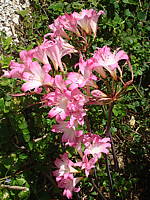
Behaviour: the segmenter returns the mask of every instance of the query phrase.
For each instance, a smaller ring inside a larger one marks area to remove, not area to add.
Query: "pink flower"
[[[72,14],[68,15],[70,14],[66,14],[62,16],[60,16],[54,21],[55,22],[48,27],[53,30],[54,34],[52,35],[55,37],[60,36],[64,37],[68,39],[70,39],[69,37],[64,30],[65,29],[74,33],[78,36],[80,36],[80,34],[77,26],[77,22],[75,18],[74,18]]]
[[[85,149],[84,154],[87,155],[91,154],[93,157],[99,159],[101,157],[101,153],[103,153],[108,154],[109,150],[107,149],[111,146],[109,142],[111,140],[108,138],[102,138],[98,135],[94,134],[88,134],[84,135],[84,137],[83,142],[85,146]]]
[[[114,79],[117,80],[116,69],[118,69],[120,73],[121,77],[122,76],[122,72],[120,67],[118,63],[121,60],[128,60],[129,58],[127,54],[122,50],[118,51],[117,49],[114,53],[111,52],[109,47],[105,46],[103,48],[99,48],[94,54],[94,57],[95,61],[96,61],[94,70],[98,72],[103,78],[106,78],[106,74],[103,68],[104,68],[109,71],[109,72]]]
[[[23,63],[24,64],[20,64],[13,61],[11,61],[10,66],[11,71],[4,71],[4,73],[3,77],[13,78],[17,78],[25,81],[25,82],[22,86],[22,90],[25,92],[29,90],[35,89],[35,92],[39,92],[42,90],[38,88],[46,85],[52,86],[54,81],[54,79],[48,74],[51,69],[51,68],[50,64],[45,64],[42,68],[38,62],[32,62],[32,57],[31,52],[27,51],[22,51],[20,54],[20,58]]]
[[[9,67],[10,65],[10,70],[7,71],[7,73],[4,69],[4,73],[3,77],[12,78],[24,79],[23,78],[23,74],[26,70],[27,72],[30,65],[32,62],[32,58],[33,58],[31,50],[29,51],[24,50],[22,51],[21,51],[19,55],[20,55],[21,64],[13,61],[13,60],[10,62]]]
[[[56,176],[56,181],[61,181],[59,180],[64,179],[68,177],[68,175],[73,174],[71,173],[75,173],[79,172],[74,168],[73,169],[74,164],[70,159],[69,161],[68,155],[69,154],[65,153],[61,155],[60,156],[61,159],[57,158],[54,163],[58,169],[59,170],[55,170],[53,173],[54,176]]]
[[[112,97],[107,96],[107,95],[100,90],[95,90],[91,91],[91,95],[94,97],[91,97],[88,103],[90,105],[94,104],[95,105],[104,105],[110,103],[112,101]]]
[[[86,178],[87,176],[88,178],[91,169],[94,168],[95,168],[95,163],[97,162],[97,158],[92,158],[89,160],[87,156],[88,155],[84,155],[82,159],[81,169],[85,169]]]
[[[55,88],[56,86],[59,90],[60,88],[60,92],[61,91],[64,92],[62,91],[67,91],[67,87],[66,83],[62,77],[62,75],[56,75],[54,79],[55,81]]]
[[[46,47],[45,49],[43,45],[39,45],[41,46],[37,46],[34,50],[33,48],[32,53],[33,58],[39,59],[37,60],[44,64],[49,64],[48,57],[46,51]]]
[[[68,77],[67,78],[66,83],[70,85],[69,89],[71,90],[76,88],[79,87],[81,88],[85,86],[89,86],[97,88],[97,86],[95,82],[96,79],[97,81],[97,77],[96,76],[92,74],[93,64],[93,60],[91,59],[86,60],[88,61],[84,61],[82,57],[81,57],[78,64],[74,67],[79,66],[79,69],[80,73],[74,72],[72,72],[68,73]]]
[[[65,178],[58,182],[58,187],[63,188],[64,188],[64,190],[63,195],[67,197],[68,199],[72,199],[72,192],[79,192],[80,190],[79,186],[78,188],[75,187],[78,182],[83,178],[81,177],[74,178],[72,174],[71,175],[67,175],[69,176]]]
[[[83,133],[83,131],[79,130],[75,130],[76,127],[71,127],[69,126],[69,122],[64,121],[60,121],[59,124],[55,125],[53,125],[52,130],[54,132],[59,132],[57,133],[61,132],[64,133],[62,137],[62,142],[64,142],[66,146],[67,145],[75,147],[78,147],[79,145],[79,140],[81,140],[81,137]]]
[[[81,124],[84,120],[83,118],[85,115],[86,114],[84,108],[83,110],[84,103],[85,105],[86,100],[83,94],[77,88],[72,91],[70,91],[66,89],[63,90],[63,87],[60,91],[57,87],[55,90],[55,91],[48,94],[44,96],[43,100],[46,102],[45,105],[46,106],[54,106],[49,112],[49,114],[48,114],[50,118],[55,117],[58,122],[61,120],[65,120],[67,116],[70,116],[70,126],[72,126],[77,122]],[[61,87],[60,85],[59,83],[59,87]]]
[[[83,76],[80,74],[76,72],[69,72],[68,75],[66,82],[66,84],[70,85],[69,88],[71,90],[75,89],[76,88],[80,87],[80,88],[85,86],[86,82]]]
[[[63,73],[64,70],[64,66],[61,61],[61,58],[66,55],[69,54],[77,52],[73,46],[68,43],[60,37],[57,37],[55,40],[51,41],[45,40],[45,41],[41,46],[41,47],[45,52],[45,54],[49,57],[53,64],[56,71],[58,71],[58,66]]]
[[[24,50],[22,51],[21,51],[19,55],[20,55],[20,59],[24,64],[28,66],[28,63],[29,65],[32,61],[33,57],[33,50],[29,50],[29,51]]]
[[[68,157],[68,154],[66,153],[62,154],[64,155],[60,155],[60,160],[58,157],[55,161],[55,164],[58,169],[53,172],[53,175],[56,176],[56,180],[58,184],[58,187],[63,188],[64,188],[63,196],[67,196],[68,199],[71,199],[72,197],[72,192],[77,192],[81,189],[75,187],[78,182],[83,178],[81,177],[74,178],[73,174],[79,172],[73,167],[75,166],[79,166],[77,162],[77,164],[72,162]]]
[[[15,78],[22,79],[23,78],[22,75],[26,67],[24,64],[20,64],[13,61],[11,61],[10,64],[10,69],[12,70],[9,70],[5,71],[7,70],[3,70],[4,74],[3,73],[3,77],[10,78]]]
[[[92,32],[94,33],[94,37],[96,37],[97,27],[97,23],[98,19],[101,14],[104,14],[104,11],[99,11],[97,14],[95,10],[91,9],[87,10],[86,8],[85,10],[83,10],[79,13],[75,12],[73,13],[73,17],[77,20],[77,24],[88,34],[91,34]]]
[[[86,112],[84,108],[83,108],[85,104],[88,100],[88,98],[86,98],[86,97],[79,89],[75,88],[75,89],[71,91],[72,100],[68,107],[69,110],[71,114],[70,117],[70,126],[73,126],[76,122],[81,125],[85,124],[84,123],[84,117],[86,114]]]
[[[49,111],[48,116],[51,118],[56,117],[57,122],[58,121],[63,120],[67,119],[65,118],[70,115],[69,111],[68,110],[68,104],[70,103],[71,93],[71,92],[67,90],[67,91],[62,92],[58,89],[55,89],[55,92],[52,92],[44,96],[43,100],[48,102],[44,105],[53,106],[55,106]]]
[[[64,30],[64,27],[61,23],[60,25],[59,18],[57,18],[54,22],[53,24],[49,25],[49,27],[53,32],[54,33],[50,33],[52,39],[57,38],[55,37],[60,37],[65,38],[69,40],[70,40],[69,36],[67,34]]]
[[[22,90],[25,92],[32,89],[35,89],[36,92],[38,90],[40,86],[48,85],[52,86],[54,81],[54,80],[48,73],[51,68],[50,65],[47,65],[43,66],[43,68],[36,62],[32,62],[29,66],[28,70],[23,72],[22,77],[23,80],[27,82],[22,85]]]

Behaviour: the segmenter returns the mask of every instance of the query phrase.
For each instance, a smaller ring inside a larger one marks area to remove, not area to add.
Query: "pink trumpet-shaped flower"
[[[38,88],[46,85],[52,86],[54,81],[54,79],[48,74],[51,69],[51,68],[50,64],[45,64],[42,68],[38,62],[32,62],[32,57],[33,59],[31,52],[23,51],[20,54],[21,62],[22,60],[23,64],[20,64],[13,61],[11,61],[10,66],[11,71],[4,71],[4,73],[3,77],[13,78],[17,78],[25,81],[25,82],[22,86],[22,90],[25,92],[29,90],[35,89],[35,92],[39,92],[42,90]]]
[[[116,70],[117,68],[119,71],[121,76],[122,76],[122,72],[120,67],[118,63],[121,60],[129,60],[129,58],[127,54],[122,50],[118,51],[117,49],[114,53],[111,52],[109,47],[105,46],[103,47],[98,49],[94,54],[94,56],[93,56],[96,62],[95,63],[95,71],[96,71],[104,78],[106,78],[106,76],[105,72],[103,68],[104,68],[109,71],[109,72],[111,75],[115,80],[117,79]]]
[[[97,162],[97,158],[94,157],[90,159],[88,159],[87,155],[84,155],[82,159],[81,169],[84,169],[85,171],[86,177],[88,177],[90,172],[92,168],[95,168],[95,163]]]
[[[69,175],[73,173],[77,173],[78,172],[74,167],[73,169],[74,163],[68,158],[68,154],[67,153],[63,153],[65,154],[60,155],[60,158],[61,159],[57,158],[54,163],[58,169],[58,170],[53,171],[53,175],[56,176],[56,181],[61,181],[59,180],[64,179]]]
[[[23,78],[23,73],[26,71],[28,71],[29,67],[30,66],[32,62],[32,58],[33,58],[31,50],[29,51],[28,51],[25,50],[21,51],[19,55],[20,55],[20,57],[21,63],[14,62],[13,60],[11,61],[9,65],[10,69],[11,70],[5,71],[7,70],[3,70],[4,74],[3,77],[12,78],[24,79]]]
[[[45,52],[45,54],[49,57],[53,64],[56,71],[58,71],[58,66],[62,72],[64,71],[64,67],[61,61],[61,58],[66,55],[69,54],[77,52],[73,46],[68,43],[60,37],[57,37],[55,40],[51,41],[45,40],[45,41],[41,46],[41,47]]]
[[[63,188],[64,188],[64,190],[63,195],[67,197],[68,199],[72,199],[72,192],[79,192],[80,190],[79,186],[78,188],[74,187],[78,184],[77,183],[83,178],[81,177],[74,178],[72,174],[68,175],[65,179],[62,179],[62,180],[58,182],[58,187]]]
[[[75,18],[74,18],[72,14],[68,15],[70,14],[66,14],[62,16],[60,16],[57,18],[60,24],[62,24],[64,28],[65,29],[75,33],[76,34],[78,35],[76,36],[80,36],[80,34],[77,27],[77,22]]]
[[[23,78],[22,75],[26,68],[27,67],[23,64],[20,64],[13,61],[11,61],[9,67],[10,65],[10,69],[12,70],[6,70],[8,71],[4,70],[3,69],[4,75],[3,73],[3,77],[10,78],[15,78],[22,79]]]
[[[92,32],[94,33],[94,37],[96,37],[97,27],[97,23],[98,19],[101,14],[104,14],[104,11],[99,11],[98,14],[95,10],[91,9],[88,9],[90,10],[84,9],[86,10],[83,10],[79,13],[75,12],[73,13],[73,17],[77,20],[77,24],[88,34],[91,34]]]
[[[49,27],[53,32],[54,33],[50,33],[52,39],[57,38],[55,37],[60,37],[65,38],[69,40],[70,40],[70,39],[67,33],[65,32],[64,27],[63,25],[59,23],[59,19],[57,18],[54,22],[53,24],[49,25]]]
[[[53,31],[52,36],[55,37],[59,36],[64,37],[67,39],[70,39],[66,32],[63,30],[67,30],[70,31],[74,33],[78,36],[80,36],[80,34],[77,26],[77,22],[75,18],[74,18],[72,14],[68,15],[70,14],[66,14],[62,16],[60,16],[55,20],[53,24],[49,25],[49,28]]]
[[[46,48],[43,47],[43,45],[41,45],[37,47],[36,48],[31,50],[32,54],[33,57],[37,59],[39,59],[37,60],[44,64],[49,64],[48,57],[46,52]]]
[[[96,76],[92,74],[93,65],[94,63],[93,64],[93,59],[89,59],[86,61],[84,61],[82,57],[81,57],[78,64],[75,65],[75,67],[79,66],[79,69],[80,73],[74,72],[72,72],[68,73],[68,77],[67,78],[66,83],[70,85],[69,89],[71,89],[71,90],[76,88],[79,87],[81,88],[85,86],[90,86],[96,88],[97,88],[97,86],[95,82],[97,79],[97,77]]]
[[[48,73],[51,68],[51,67],[52,66],[48,65],[43,66],[43,68],[39,65],[40,64],[36,62],[32,62],[29,67],[28,71],[26,71],[22,74],[23,80],[27,82],[22,85],[22,90],[25,92],[32,89],[35,89],[36,92],[38,90],[40,86],[44,86],[47,85],[52,86],[54,81],[54,77],[53,79]]]
[[[20,55],[20,59],[27,67],[29,63],[30,64],[32,62],[33,56],[33,50],[29,50],[29,51],[24,50],[20,52],[19,57]]]
[[[61,120],[65,120],[67,116],[71,115],[70,114],[68,110],[68,104],[70,103],[71,93],[71,92],[67,90],[67,91],[62,92],[58,89],[55,89],[55,92],[52,92],[44,96],[43,100],[48,102],[44,105],[50,106],[54,106],[49,112],[48,114],[50,118],[56,117],[57,122],[58,121]]]
[[[75,130],[75,125],[74,127],[70,127],[69,124],[69,122],[64,121],[60,121],[59,124],[53,125],[52,130],[54,132],[59,132],[57,133],[61,132],[64,133],[62,137],[62,142],[64,142],[66,146],[67,145],[75,147],[79,147],[79,139],[81,142],[81,137],[83,133],[83,131],[79,130]]]
[[[77,88],[71,91],[66,88],[62,80],[59,75],[58,75],[55,81],[55,84],[57,87],[54,92],[52,92],[44,96],[43,100],[46,102],[45,105],[46,106],[54,106],[49,112],[49,114],[48,114],[50,118],[55,117],[58,122],[61,120],[65,120],[66,118],[66,117],[70,116],[70,126],[73,126],[76,121],[80,124],[82,123],[82,125],[84,120],[83,118],[85,115],[86,114],[84,109],[83,108],[84,105],[86,101],[85,97],[82,92],[78,89]]]
[[[100,158],[102,153],[108,154],[109,150],[107,149],[111,147],[110,143],[110,139],[108,138],[102,138],[98,135],[94,134],[87,134],[85,135],[84,136],[83,142],[85,146],[85,149],[84,154],[87,155],[91,154],[93,157],[98,159]]]

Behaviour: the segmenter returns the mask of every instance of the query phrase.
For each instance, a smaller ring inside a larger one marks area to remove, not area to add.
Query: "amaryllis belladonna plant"
[[[15,96],[34,94],[44,94],[41,98],[42,106],[49,107],[48,118],[56,118],[56,124],[52,128],[53,134],[62,133],[62,143],[65,147],[69,146],[75,149],[76,154],[73,161],[67,152],[57,157],[54,163],[57,168],[53,173],[60,188],[64,190],[63,194],[69,199],[73,198],[71,193],[80,191],[79,182],[81,186],[82,180],[92,174],[92,169],[96,168],[99,159],[104,158],[109,152],[110,147],[112,147],[112,153],[116,164],[117,162],[116,157],[112,143],[112,138],[110,130],[112,108],[114,104],[123,94],[126,88],[132,83],[133,79],[132,67],[129,60],[129,56],[122,50],[118,48],[114,51],[109,46],[97,47],[96,52],[91,52],[91,58],[87,57],[87,52],[91,44],[90,38],[96,38],[97,28],[98,18],[106,12],[102,11],[97,12],[92,9],[88,10],[84,9],[80,13],[74,12],[71,14],[65,14],[55,19],[53,24],[49,25],[51,32],[45,35],[42,44],[28,51],[23,50],[20,54],[20,64],[12,60],[10,64],[10,70],[4,71],[3,77],[21,79],[23,82],[21,89],[24,92]],[[109,108],[108,113],[108,122],[104,133],[105,137],[92,133],[89,122],[86,115],[87,111],[90,107],[89,105],[97,105],[102,106],[107,104]],[[128,65],[131,72],[131,79],[127,82],[123,82],[124,67]],[[73,59],[74,53],[78,58],[78,62],[71,66],[61,58],[66,58]],[[87,128],[87,131],[82,128],[85,124]],[[96,83],[103,82],[102,86]]]

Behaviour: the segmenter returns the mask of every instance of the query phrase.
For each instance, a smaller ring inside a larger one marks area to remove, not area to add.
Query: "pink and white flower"
[[[129,58],[128,56],[123,50],[117,51],[119,50],[114,51],[114,53],[112,53],[109,47],[105,46],[101,48],[100,48],[95,52],[93,57],[95,60],[95,65],[94,70],[98,72],[103,78],[105,78],[107,77],[105,72],[103,68],[105,68],[111,75],[115,80],[117,80],[116,69],[118,69],[120,73],[120,74],[122,78],[122,71],[118,63],[121,60],[127,60],[128,62]]]
[[[43,50],[47,56],[48,57],[49,57],[52,62],[54,66],[54,68],[57,72],[58,70],[58,66],[62,72],[64,71],[64,67],[65,67],[62,62],[61,60],[63,56],[68,55],[70,55],[72,53],[76,53],[77,51],[73,46],[68,43],[63,39],[61,37],[57,37],[56,39],[49,41],[51,40],[45,40],[45,42],[39,47],[43,49]]]
[[[56,36],[66,37],[64,38],[70,39],[68,35],[64,30],[66,30],[70,31],[74,33],[79,37],[80,35],[80,33],[77,26],[77,21],[73,16],[72,14],[66,14],[62,16],[59,16],[55,21],[54,19],[54,23],[50,25],[49,26],[50,29],[53,30],[53,34],[51,34],[55,37]]]
[[[56,176],[56,181],[60,181],[61,179],[65,179],[69,175],[73,173],[77,173],[79,171],[77,170],[74,168],[73,169],[74,163],[68,158],[68,154],[67,153],[63,153],[65,154],[60,155],[60,159],[58,158],[56,159],[54,163],[58,169],[58,170],[53,171],[53,175]]]
[[[66,119],[66,117],[70,116],[70,126],[73,126],[77,121],[79,124],[83,123],[84,119],[82,118],[84,117],[86,113],[83,107],[86,101],[86,100],[83,94],[77,88],[72,91],[65,89],[67,90],[60,90],[57,88],[56,87],[55,91],[48,94],[44,96],[43,100],[46,102],[45,105],[46,106],[54,106],[49,112],[49,114],[48,114],[50,118],[55,117],[58,122]]]
[[[70,40],[70,39],[67,33],[65,32],[64,27],[62,24],[60,24],[58,17],[54,22],[53,24],[49,25],[49,27],[53,32],[54,33],[50,33],[51,38],[53,39],[57,37],[60,37],[65,38],[69,40]]]
[[[71,115],[70,114],[68,110],[68,105],[70,102],[71,96],[71,92],[67,90],[67,91],[62,92],[58,89],[55,89],[55,92],[52,92],[44,96],[43,100],[47,103],[44,104],[47,106],[55,106],[49,111],[48,116],[51,118],[55,117],[56,119],[56,121],[65,120],[67,116]]]
[[[3,73],[3,77],[10,78],[16,78],[21,79],[24,77],[22,77],[24,70],[25,72],[26,66],[24,64],[20,64],[16,62],[12,61],[10,63],[10,70],[3,70],[4,74]]]
[[[72,192],[78,192],[80,191],[80,187],[75,187],[79,182],[82,178],[83,177],[80,177],[74,178],[72,174],[71,175],[67,175],[69,176],[65,178],[58,182],[58,187],[63,188],[64,188],[64,190],[63,195],[67,197],[68,199],[72,199]]]
[[[110,138],[102,138],[98,135],[94,134],[88,134],[84,135],[84,137],[83,142],[85,146],[85,149],[84,154],[87,155],[91,155],[95,158],[99,159],[100,158],[102,153],[108,154],[109,150],[107,149],[111,147],[111,146],[109,142],[110,142]]]
[[[60,121],[59,124],[53,125],[52,130],[53,132],[57,132],[60,133],[58,132],[64,133],[62,137],[62,142],[66,144],[65,145],[73,146],[74,147],[78,147],[79,145],[79,139],[80,141],[82,137],[81,136],[83,135],[83,131],[79,130],[75,130],[76,127],[74,126],[71,127],[69,126],[69,122],[64,121]]]
[[[90,10],[84,9],[86,10],[83,10],[79,13],[75,12],[73,13],[73,17],[77,20],[77,24],[88,34],[90,34],[88,35],[92,34],[92,32],[94,33],[94,37],[96,37],[97,27],[97,22],[100,15],[104,14],[104,11],[99,11],[98,14],[95,10],[91,9],[88,9]]]
[[[32,55],[29,53],[31,52],[23,51],[20,53],[22,64],[16,63],[18,62],[11,61],[10,66],[11,71],[4,71],[4,73],[3,77],[13,78],[17,78],[25,81],[25,83],[23,84],[21,89],[25,92],[34,89],[36,93],[37,92],[40,92],[41,88],[40,90],[39,87],[47,85],[48,86],[52,86],[54,81],[54,80],[49,74],[50,69],[51,71],[51,66],[50,64],[46,64],[41,67],[41,65],[37,62],[32,62]]]
[[[84,169],[85,170],[85,174],[87,178],[88,177],[91,170],[91,169],[95,168],[95,163],[97,162],[97,158],[94,157],[90,159],[88,159],[87,155],[84,155],[82,158],[82,163],[81,161],[82,165],[81,163],[81,169]]]
[[[77,63],[75,67],[79,66],[79,72],[81,73],[73,72],[68,73],[68,77],[67,78],[66,83],[70,85],[69,89],[72,90],[79,87],[80,88],[84,87],[85,86],[90,86],[96,88],[97,88],[97,86],[95,82],[97,79],[97,77],[96,76],[92,74],[93,64],[93,60],[91,59],[86,60],[88,61],[84,61],[82,57],[81,57],[78,64]]]
[[[39,87],[44,86],[52,86],[54,82],[54,78],[51,77],[48,73],[51,68],[50,65],[46,65],[42,67],[36,62],[32,62],[29,66],[28,71],[24,71],[22,75],[22,79],[27,82],[22,85],[22,90],[25,92],[32,89],[35,89],[35,93],[39,88]]]

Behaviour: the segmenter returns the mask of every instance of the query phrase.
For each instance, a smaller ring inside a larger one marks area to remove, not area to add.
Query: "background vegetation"
[[[150,185],[148,181],[149,175],[149,130],[149,115],[150,109],[148,100],[150,93],[149,89],[150,85],[150,72],[148,67],[149,63],[148,57],[150,52],[149,47],[148,33],[150,29],[148,22],[149,0],[73,0],[61,0],[57,1],[45,0],[30,0],[31,5],[29,9],[18,12],[20,16],[20,24],[16,28],[19,39],[19,43],[15,44],[12,37],[6,37],[4,33],[1,33],[0,43],[1,47],[0,54],[0,62],[1,70],[8,67],[10,60],[14,59],[17,60],[20,51],[24,49],[31,49],[42,42],[44,34],[49,32],[48,25],[58,16],[66,12],[70,13],[74,11],[78,12],[82,9],[87,9],[92,8],[97,10],[103,10],[107,13],[99,21],[99,30],[94,45],[92,46],[93,50],[98,46],[108,45],[114,48],[120,47],[127,52],[130,56],[135,76],[133,85],[129,87],[127,94],[115,106],[113,110],[113,115],[112,130],[120,168],[118,172],[114,171],[114,166],[110,156],[109,162],[113,180],[112,200],[148,200],[150,195],[149,190]],[[59,143],[60,139],[58,135],[51,133],[51,127],[55,122],[54,120],[47,118],[48,108],[39,108],[39,105],[35,103],[40,101],[39,96],[12,97],[11,94],[19,92],[21,82],[11,79],[1,78],[0,83],[0,164],[0,186],[3,184],[13,186],[23,186],[28,189],[22,190],[14,190],[6,188],[0,188],[0,195],[1,200],[54,200],[58,199],[63,200],[62,193],[58,188],[51,173],[54,168],[54,160],[63,150]],[[102,134],[106,123],[102,109],[96,106],[92,106],[88,114],[90,120],[93,132]],[[110,194],[109,182],[104,161],[101,161],[99,168],[96,173],[95,179],[99,188],[107,200]],[[82,189],[80,193],[74,195],[73,199],[81,199],[94,200],[99,199],[97,191],[93,188],[93,183],[88,180],[82,183]],[[128,78],[128,71],[125,76]]]

